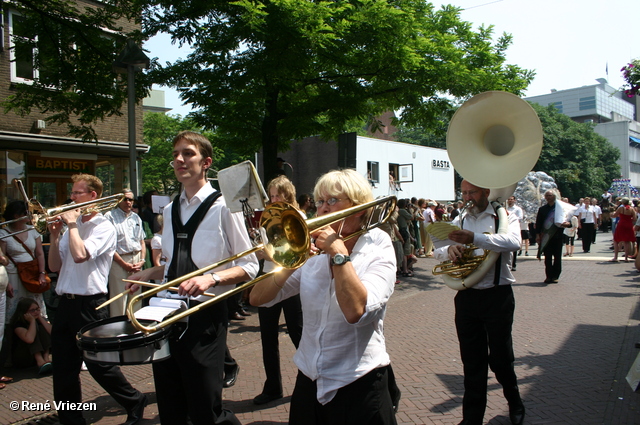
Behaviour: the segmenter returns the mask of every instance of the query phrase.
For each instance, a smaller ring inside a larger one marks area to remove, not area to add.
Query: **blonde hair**
[[[317,180],[314,190],[314,200],[322,199],[322,195],[329,197],[338,197],[344,194],[354,205],[361,205],[373,201],[374,199],[370,184],[365,177],[361,175],[353,169],[344,169],[340,170],[334,170],[327,173],[322,176]],[[368,219],[369,214],[363,214],[361,222],[365,223]]]
[[[84,181],[86,183],[88,191],[95,191],[97,194],[98,199],[102,196],[103,188],[103,184],[101,180],[97,177],[93,175],[87,174],[76,174],[71,176],[71,179],[74,184],[80,181]]]
[[[296,200],[296,191],[295,187],[291,181],[284,175],[280,175],[269,182],[267,186],[267,192],[270,197],[271,188],[275,188],[278,194],[282,197],[283,201],[292,205],[296,208],[299,208],[298,204]]]

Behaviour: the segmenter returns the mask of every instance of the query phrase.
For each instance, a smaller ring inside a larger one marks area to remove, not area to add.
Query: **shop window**
[[[21,193],[15,187],[13,183],[12,183],[14,179],[20,179],[24,182],[26,169],[25,154],[16,152],[0,151],[0,213],[4,212],[6,205],[13,200],[23,200]]]

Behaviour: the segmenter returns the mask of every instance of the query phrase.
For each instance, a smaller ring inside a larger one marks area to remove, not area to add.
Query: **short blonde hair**
[[[71,179],[74,184],[80,181],[84,181],[86,183],[88,191],[95,191],[97,194],[98,199],[102,196],[103,188],[103,184],[101,180],[97,177],[93,175],[87,174],[76,174],[71,176]]]
[[[361,205],[373,201],[374,199],[370,184],[365,177],[361,175],[353,169],[344,169],[340,170],[334,170],[327,173],[322,176],[317,180],[314,190],[314,200],[321,199],[323,194],[329,197],[338,197],[344,194],[354,205]],[[362,215],[362,222],[365,223],[368,219],[369,214]]]

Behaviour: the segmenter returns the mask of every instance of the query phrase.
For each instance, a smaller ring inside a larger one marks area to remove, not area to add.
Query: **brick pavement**
[[[535,250],[530,250],[531,257],[519,257],[516,286],[516,316],[513,333],[516,356],[516,370],[527,412],[526,424],[601,424],[640,425],[640,394],[632,392],[624,378],[639,351],[633,345],[640,340],[640,275],[627,263],[609,263],[611,234],[600,234],[590,254],[583,254],[578,245],[574,257],[563,262],[563,272],[559,284],[543,285],[543,265],[534,259]],[[455,293],[429,272],[435,263],[434,259],[420,259],[415,278],[403,278],[389,304],[385,332],[397,379],[403,393],[398,419],[398,424],[457,424],[461,419],[462,371],[453,321],[453,298]],[[281,424],[287,422],[289,401],[295,378],[295,368],[291,360],[294,350],[286,334],[282,334],[281,351],[285,399],[259,407],[252,404],[252,398],[261,391],[264,378],[256,313],[244,322],[232,322],[228,344],[241,367],[239,381],[235,386],[224,391],[225,406],[235,412],[243,424]],[[51,377],[38,377],[34,370],[6,370],[16,381],[0,392],[0,423],[56,424],[55,411],[10,411],[9,401],[44,402],[52,398]],[[123,423],[126,414],[91,378],[87,372],[82,372],[84,401],[97,403],[97,410],[85,414],[90,423],[105,425]],[[150,365],[124,366],[124,372],[135,386],[149,395],[152,403],[146,410],[142,424],[159,424]],[[490,372],[488,404],[484,422],[492,425],[509,424],[507,407],[495,378]]]

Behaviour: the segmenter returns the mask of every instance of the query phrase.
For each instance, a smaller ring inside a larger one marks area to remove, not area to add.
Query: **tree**
[[[610,187],[612,180],[620,177],[620,167],[616,162],[620,157],[620,151],[605,138],[594,131],[595,124],[589,123],[577,123],[567,116],[558,112],[556,108],[551,105],[544,107],[537,104],[532,104],[542,122],[544,144],[541,154],[534,170],[544,172],[554,178],[562,195],[574,200],[587,196],[594,196],[603,192]]]
[[[23,116],[35,111],[50,114],[45,120],[50,124],[67,126],[71,135],[87,140],[98,140],[92,125],[107,117],[120,114],[127,99],[127,78],[119,76],[112,70],[112,64],[128,39],[141,43],[144,37],[139,29],[141,14],[136,5],[127,0],[109,0],[92,7],[69,0],[48,0],[42,1],[17,0],[4,3],[20,14],[14,23],[12,40],[14,53],[17,60],[34,67],[37,72],[31,82],[12,85],[14,93],[1,102],[5,113],[12,111]],[[144,73],[136,73],[136,99],[141,100],[148,92],[151,83]]]
[[[169,195],[178,192],[180,188],[179,183],[176,179],[173,170],[169,165],[172,155],[174,137],[181,131],[189,130],[201,133],[212,141],[213,149],[213,159],[211,170],[219,170],[249,159],[233,150],[224,151],[216,145],[217,136],[212,132],[205,131],[193,121],[188,118],[184,119],[178,115],[172,116],[159,113],[146,113],[144,119],[144,143],[150,146],[149,152],[142,157],[143,191],[156,190],[161,193]]]
[[[326,139],[333,138],[353,125],[385,111],[402,109],[401,120],[412,126],[430,126],[450,111],[452,105],[467,97],[487,90],[500,89],[520,94],[530,82],[535,73],[505,63],[505,51],[512,41],[510,35],[503,35],[493,44],[491,26],[472,31],[471,24],[460,20],[459,9],[447,5],[439,10],[422,0],[362,0],[354,1],[252,0],[199,2],[193,1],[142,0],[148,7],[145,17],[147,35],[166,31],[178,45],[189,44],[194,50],[185,58],[152,70],[153,80],[177,87],[183,100],[199,109],[191,115],[195,122],[210,129],[229,145],[242,147],[247,154],[263,148],[266,176],[273,174],[278,150],[286,150],[290,140],[318,134]]]
[[[621,71],[628,87],[624,91],[628,97],[632,97],[636,95],[640,95],[640,59],[635,59],[623,67]]]

